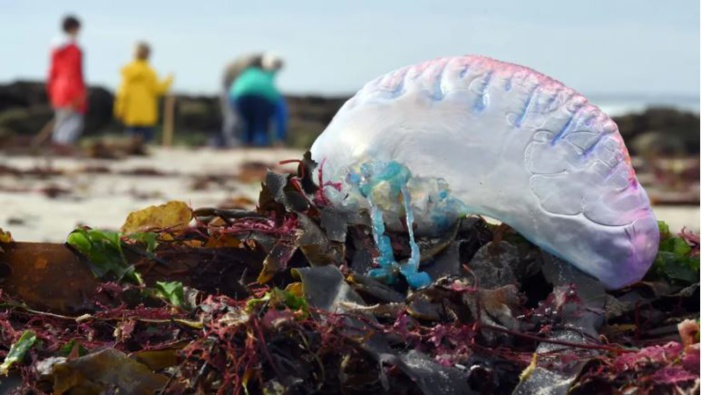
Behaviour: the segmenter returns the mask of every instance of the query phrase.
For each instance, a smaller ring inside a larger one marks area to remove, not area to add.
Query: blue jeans
[[[132,137],[141,137],[143,142],[151,142],[154,138],[154,127],[138,126],[129,126],[125,129],[127,134]]]
[[[237,111],[240,117],[242,125],[242,130],[241,137],[243,144],[251,146],[267,146],[271,144],[270,130],[271,122],[276,123],[276,139],[281,140],[286,140],[287,113],[284,100],[281,98],[277,103],[273,102],[262,96],[256,95],[243,95],[233,100],[233,105]]]

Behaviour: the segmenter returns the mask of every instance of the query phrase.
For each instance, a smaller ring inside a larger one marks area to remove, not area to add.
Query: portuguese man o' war
[[[609,288],[618,288],[641,279],[655,259],[659,238],[658,227],[647,194],[637,180],[626,148],[614,122],[577,92],[546,76],[527,68],[479,56],[466,56],[440,59],[400,69],[371,81],[345,103],[311,148],[312,159],[323,164],[322,175],[326,181],[341,181],[341,191],[325,186],[325,192],[336,206],[348,208],[367,208],[371,213],[375,240],[380,252],[379,268],[370,274],[383,277],[399,270],[413,287],[428,285],[430,278],[419,270],[419,254],[411,232],[412,255],[407,263],[395,263],[389,241],[384,237],[385,226],[403,230],[402,216],[406,215],[406,226],[410,232],[414,224],[417,234],[435,234],[446,229],[461,216],[469,214],[485,215],[506,223],[539,247],[565,260],[598,279]]]

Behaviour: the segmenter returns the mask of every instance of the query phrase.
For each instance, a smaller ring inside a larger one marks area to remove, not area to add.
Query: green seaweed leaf
[[[108,281],[110,276],[114,276],[117,281],[126,281],[138,284],[143,284],[142,280],[132,265],[130,265],[125,256],[122,247],[122,242],[120,233],[111,231],[105,231],[83,228],[79,228],[70,233],[67,239],[67,243],[79,252],[89,261],[91,270],[96,277]]]
[[[178,307],[183,308],[187,307],[185,299],[184,292],[183,283],[176,281],[172,282],[156,282],[156,296],[160,297],[166,300],[171,304]]]
[[[659,221],[660,241],[659,250],[653,265],[653,269],[658,276],[663,277],[671,281],[689,284],[693,284],[700,281],[700,260],[699,256],[691,256],[692,248],[682,237],[675,236],[671,233],[668,225],[664,221]]]
[[[72,339],[60,348],[58,352],[61,356],[65,357],[69,356],[77,345],[78,351],[78,356],[82,356],[87,355],[89,350],[81,344],[76,341],[76,339]]]
[[[143,243],[145,245],[147,254],[152,255],[157,247],[158,247],[158,243],[157,238],[158,238],[158,234],[154,232],[145,232],[141,233],[134,233],[127,236],[130,239],[139,242]]]
[[[266,304],[271,307],[282,309],[288,308],[293,311],[301,311],[306,315],[309,310],[309,305],[304,295],[300,296],[288,290],[284,290],[277,288],[273,288],[263,296],[260,298],[254,298],[247,300],[246,309],[249,312],[253,312],[258,306]]]
[[[669,225],[663,221],[658,221],[658,226],[659,230],[660,238],[661,241],[669,239],[671,236]]]
[[[13,364],[22,360],[27,352],[35,343],[37,339],[36,334],[30,330],[25,330],[20,337],[17,342],[12,344],[9,351],[0,367],[0,375],[6,375]]]

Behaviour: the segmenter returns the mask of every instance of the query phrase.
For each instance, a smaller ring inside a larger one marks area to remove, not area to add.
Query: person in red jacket
[[[81,26],[79,20],[73,16],[66,16],[62,23],[62,29],[65,34],[61,39],[54,43],[51,52],[51,62],[47,86],[48,95],[55,112],[54,125],[52,138],[54,143],[59,146],[73,145],[82,132],[85,114],[87,107],[86,89],[83,77],[82,58],[82,52],[77,43],[77,37]]]

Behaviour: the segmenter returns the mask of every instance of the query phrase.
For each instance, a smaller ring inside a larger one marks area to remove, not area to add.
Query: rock
[[[0,113],[12,108],[25,108],[37,105],[44,105],[48,104],[48,99],[44,83],[25,81],[18,81],[7,85],[0,85]]]
[[[657,131],[649,131],[638,135],[630,139],[629,148],[640,155],[646,157],[655,156],[657,157],[661,156],[668,157],[685,155],[687,150],[684,139],[677,135],[668,135],[665,133]]]
[[[517,247],[505,241],[498,242],[500,243],[489,242],[478,250],[468,265],[473,272],[477,279],[479,287],[487,289],[497,288],[508,285],[517,283],[517,279],[514,269],[519,265],[519,253]]]
[[[191,97],[187,96],[177,95],[175,99],[175,105],[174,124],[177,132],[190,134],[195,133],[215,133],[220,130],[221,118],[220,106],[218,98],[201,96]]]
[[[346,99],[345,97],[333,98],[326,98],[319,96],[286,96],[289,115],[288,143],[295,147],[309,147],[316,137],[320,134],[336,113]],[[221,118],[220,102],[218,96],[196,96],[176,95],[175,122],[177,134],[207,134],[211,135],[219,133],[221,126]]]
[[[0,85],[0,128],[7,133],[11,132],[16,135],[32,135],[38,133],[41,129],[53,116],[53,111],[48,100],[44,83],[38,82],[19,81],[8,85]],[[84,135],[94,135],[104,131],[108,126],[117,127],[112,118],[113,96],[107,89],[100,87],[90,87],[88,91],[88,113],[86,114]]]
[[[37,105],[30,107],[13,107],[0,112],[0,129],[10,131],[14,134],[19,135],[29,135],[38,133],[41,129],[53,116],[53,111],[48,105]]]
[[[685,148],[685,153],[692,155],[700,154],[700,118],[699,114],[688,112],[680,111],[670,108],[651,108],[641,113],[631,114],[613,118],[617,124],[620,132],[623,137],[632,156],[642,154],[633,143],[635,138],[650,131],[659,131],[663,139],[672,139],[676,144],[682,144]]]
[[[117,123],[113,118],[113,108],[114,98],[112,93],[106,89],[101,87],[90,87],[88,93],[88,111],[86,115],[84,135],[95,135],[105,131],[108,127],[117,128]]]

